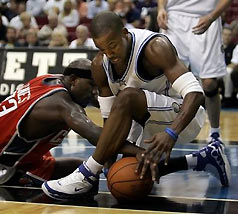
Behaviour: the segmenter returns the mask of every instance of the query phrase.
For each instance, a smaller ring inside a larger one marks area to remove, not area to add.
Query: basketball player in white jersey
[[[191,70],[195,76],[201,80],[202,85],[205,95],[205,103],[211,127],[210,140],[214,138],[219,139],[220,135],[220,129],[219,125],[220,121],[220,99],[218,91],[218,82],[217,78],[220,78],[226,75],[226,67],[224,58],[224,54],[222,36],[221,14],[230,4],[231,0],[158,0],[158,24],[171,41],[176,48],[179,58],[188,66],[190,66]]]
[[[172,148],[176,141],[189,142],[195,138],[199,132],[204,121],[204,109],[200,106],[204,100],[202,87],[194,76],[178,58],[174,47],[167,37],[161,34],[139,29],[128,30],[124,27],[120,17],[111,12],[103,12],[95,16],[91,24],[91,31],[94,43],[101,50],[94,59],[92,65],[92,72],[93,78],[99,89],[99,102],[102,115],[106,120],[94,154],[73,173],[61,179],[45,182],[42,186],[43,191],[48,195],[56,199],[65,199],[79,196],[89,191],[94,186],[103,167],[103,164],[115,155],[127,139],[138,143],[145,137],[139,138],[140,127],[144,127],[144,134],[151,137],[147,142],[151,144],[145,151],[139,150],[137,157],[139,161],[137,170],[142,179],[147,170],[151,170],[153,180],[158,181],[160,176],[179,170],[186,169],[204,170],[209,163],[218,171],[222,185],[229,185],[229,165],[223,152],[223,148],[219,141],[214,141],[199,152],[176,159],[169,159]],[[163,154],[167,157],[157,166]]]

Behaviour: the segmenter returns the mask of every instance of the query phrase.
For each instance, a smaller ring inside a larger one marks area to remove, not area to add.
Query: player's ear
[[[72,84],[74,86],[76,82],[77,77],[78,78],[75,74],[71,74],[70,77],[71,86]]]

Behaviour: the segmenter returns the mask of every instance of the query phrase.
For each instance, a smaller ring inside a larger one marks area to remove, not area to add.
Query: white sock
[[[212,126],[210,132],[212,135],[215,131],[216,132],[220,134],[220,127],[216,128],[212,128]]]
[[[94,160],[92,156],[90,156],[88,160],[85,162],[87,163],[85,163],[88,168],[93,174],[97,174],[98,172],[102,170],[103,166],[103,165],[100,164]]]
[[[193,154],[188,154],[190,155],[185,155],[187,161],[188,169],[194,169],[197,165],[197,157],[192,155]]]

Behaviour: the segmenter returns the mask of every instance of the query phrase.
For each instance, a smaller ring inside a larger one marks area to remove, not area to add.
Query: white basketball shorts
[[[163,132],[165,128],[170,127],[172,123],[176,117],[179,111],[183,101],[182,99],[174,98],[163,95],[160,95],[154,92],[146,91],[148,90],[143,90],[145,93],[147,101],[147,108],[151,116],[147,121],[144,128],[143,132],[142,131],[142,127],[140,128],[138,123],[133,122],[131,131],[128,136],[128,140],[135,142],[138,146],[142,144],[143,140],[151,138],[154,135],[159,132]],[[200,107],[195,117],[189,124],[179,135],[177,142],[180,143],[186,143],[190,142],[196,138],[204,124],[205,120],[205,111],[203,107]],[[144,134],[140,135],[141,131]]]
[[[200,35],[196,35],[192,32],[192,28],[197,25],[199,21],[199,17],[193,17],[176,14],[169,12],[168,17],[168,31],[162,31],[171,41],[176,48],[180,59],[184,62],[187,66],[190,65],[191,69],[195,76],[202,78],[216,78],[220,77],[225,76],[226,72],[226,67],[224,57],[224,51],[222,39],[222,27],[220,18],[214,21],[210,26],[204,33]]]

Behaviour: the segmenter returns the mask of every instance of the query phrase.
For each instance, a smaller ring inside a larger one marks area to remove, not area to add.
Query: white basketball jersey
[[[214,10],[219,0],[168,0],[167,3],[167,11],[170,12],[175,12],[181,14],[195,17],[199,17],[207,14]]]
[[[114,79],[113,71],[112,66],[105,54],[103,60],[103,66],[106,73],[111,90],[114,95],[117,95],[119,91],[127,87],[139,88],[144,89],[161,94],[168,96],[174,97],[181,98],[175,90],[171,88],[171,85],[165,75],[161,75],[153,79],[149,78],[147,72],[143,68],[142,61],[141,57],[143,53],[143,49],[151,39],[155,37],[164,36],[163,34],[155,33],[151,31],[147,30],[135,29],[129,29],[129,33],[131,34],[132,41],[132,45],[129,59],[128,64],[123,76],[119,79]]]

